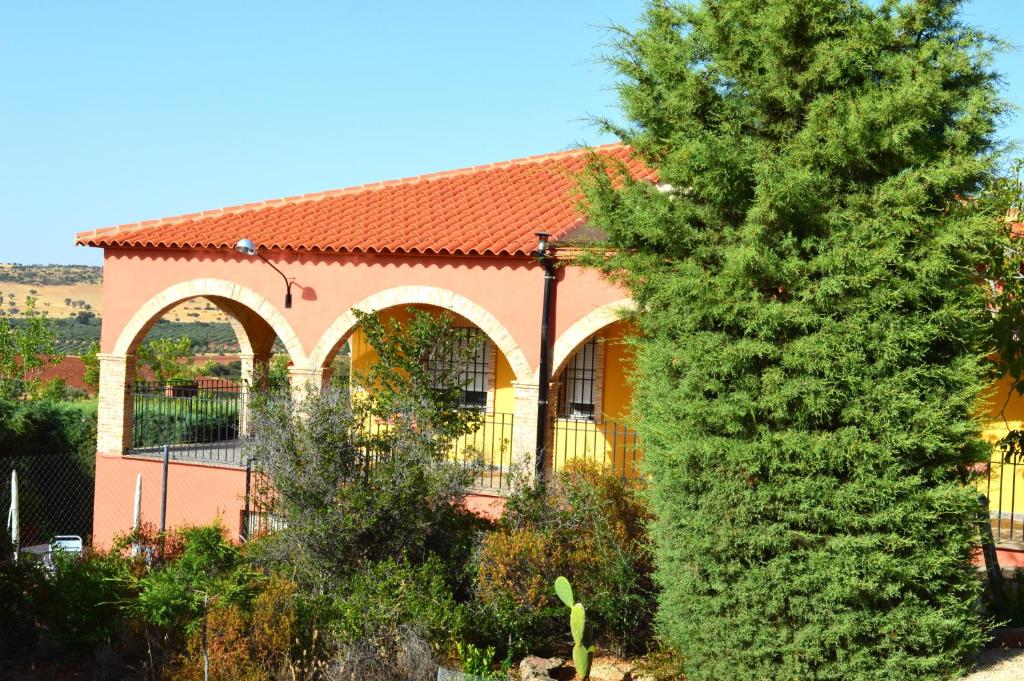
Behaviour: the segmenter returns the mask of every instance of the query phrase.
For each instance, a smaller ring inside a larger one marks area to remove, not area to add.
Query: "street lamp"
[[[244,255],[249,256],[256,256],[265,262],[279,274],[281,275],[286,284],[285,308],[292,308],[292,299],[291,286],[295,279],[289,279],[286,275],[264,256],[259,253],[253,241],[247,238],[243,238],[236,243],[235,250]]]

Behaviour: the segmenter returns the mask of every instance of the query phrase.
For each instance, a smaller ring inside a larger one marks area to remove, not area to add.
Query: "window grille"
[[[596,375],[597,341],[596,337],[586,342],[573,356],[564,370],[560,388],[560,416],[564,418],[594,421],[596,414]]]
[[[446,357],[433,357],[428,360],[428,369],[437,375],[447,370],[454,370],[462,388],[461,407],[466,408],[485,410],[487,406],[488,378],[489,371],[488,344],[478,328],[457,327],[453,329],[454,339],[450,346],[451,354]]]

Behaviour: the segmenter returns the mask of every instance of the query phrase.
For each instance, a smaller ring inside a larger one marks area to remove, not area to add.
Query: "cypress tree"
[[[974,197],[991,177],[998,158],[995,127],[1005,108],[990,61],[999,43],[961,21],[957,0],[706,0],[698,5],[651,1],[637,30],[622,30],[612,62],[628,126],[605,123],[660,173],[658,186],[631,180],[595,158],[583,184],[590,222],[606,231],[612,254],[600,262],[628,288],[639,305],[634,410],[650,479],[660,596],[658,624],[665,641],[680,650],[690,681],[737,679],[941,679],[956,675],[983,640],[979,577],[971,562],[980,514],[971,471],[990,451],[980,439],[976,408],[990,371],[985,358],[991,324],[974,268],[997,246],[998,224]]]

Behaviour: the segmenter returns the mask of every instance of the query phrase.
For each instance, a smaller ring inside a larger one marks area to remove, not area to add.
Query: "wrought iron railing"
[[[240,438],[245,426],[249,389],[243,382],[221,379],[199,379],[195,381],[139,382],[134,385],[132,393],[132,425],[130,454],[148,456],[162,455],[163,444],[169,445],[171,458],[239,466],[244,465]]]
[[[248,403],[252,390],[242,382],[216,379],[200,379],[195,381],[139,382],[134,385],[132,397],[133,412],[130,454],[140,456],[162,456],[164,445],[168,445],[170,459],[240,466],[246,465],[242,438],[247,427]],[[453,460],[467,464],[479,465],[475,485],[480,488],[501,491],[509,488],[512,456],[513,414],[492,412],[480,415],[479,424],[473,432],[457,439],[452,445],[450,455]],[[388,424],[375,420],[367,424],[370,434],[383,434]]]
[[[1016,543],[1024,543],[1024,452],[1007,452],[999,447],[995,447],[990,461],[986,469],[986,478],[983,486],[989,507],[989,514],[993,537],[997,544]]]
[[[449,459],[470,466],[479,467],[474,482],[475,487],[490,491],[508,491],[511,483],[512,459],[513,413],[489,412],[480,414],[478,425],[474,431],[456,439],[452,444],[449,453]],[[387,432],[391,426],[382,421],[373,418],[367,425],[370,435],[379,435]]]
[[[560,470],[572,461],[588,461],[605,466],[615,471],[626,480],[640,477],[638,464],[642,456],[636,433],[620,421],[559,418],[555,421],[552,446],[552,462],[555,470]]]

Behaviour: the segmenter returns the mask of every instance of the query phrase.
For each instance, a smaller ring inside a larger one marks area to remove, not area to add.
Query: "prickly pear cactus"
[[[556,594],[559,598],[570,610],[570,629],[574,643],[573,652],[573,661],[578,677],[585,680],[589,678],[592,661],[596,648],[590,641],[590,631],[587,625],[584,605],[574,602],[574,595],[570,584],[565,577],[559,576],[556,580],[554,586]]]

